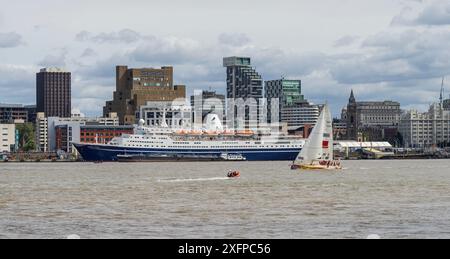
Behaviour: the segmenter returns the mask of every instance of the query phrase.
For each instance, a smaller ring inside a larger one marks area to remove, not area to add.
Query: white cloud
[[[398,81],[416,79],[434,78],[450,73],[450,49],[447,47],[450,40],[450,31],[444,32],[434,32],[430,31],[420,32],[413,30],[410,30],[399,33],[386,32],[377,34],[365,40],[363,44],[363,54],[353,54],[343,58],[335,58],[336,62],[332,67],[333,76],[340,82],[349,84],[364,83],[394,82]]]
[[[35,75],[36,67],[32,66],[17,65],[7,64],[0,64],[0,89],[2,93],[0,96],[0,103],[21,103],[30,104],[35,103]]]
[[[76,35],[75,39],[82,42],[86,41],[98,43],[132,43],[137,41],[145,37],[141,35],[135,31],[130,29],[124,29],[117,32],[112,32],[104,33],[104,32],[96,34],[86,31],[81,32]]]
[[[13,48],[19,46],[23,44],[22,37],[21,35],[15,32],[11,32],[3,33],[0,32],[0,48]]]
[[[190,38],[166,37],[157,37],[153,36],[147,38],[143,43],[139,45],[133,50],[129,52],[130,57],[139,62],[144,62],[159,63],[163,65],[188,63],[197,62],[201,62],[205,60],[209,60],[211,57],[211,52],[208,46]]]
[[[347,47],[351,45],[352,45],[359,40],[359,37],[357,36],[345,35],[347,36],[344,36],[335,41],[333,46],[336,47]]]
[[[226,33],[219,35],[219,43],[221,44],[234,46],[235,47],[244,46],[250,43],[252,41],[251,40],[247,34],[241,33]]]
[[[450,2],[447,0],[432,0],[430,1],[420,1],[421,5],[417,8],[408,8],[404,10],[401,14],[394,17],[391,24],[398,25],[420,25],[437,26],[450,25]]]
[[[54,51],[56,53],[52,53],[45,56],[38,64],[39,66],[46,67],[58,67],[62,68],[66,67],[66,59],[68,54],[68,50],[66,49],[60,49],[62,50]]]
[[[83,113],[86,113],[85,117],[86,116],[90,117],[97,116],[102,116],[102,111],[103,107],[105,104],[104,100],[101,98],[97,98],[91,97],[93,98],[73,98],[72,101],[72,109],[74,109],[78,110]]]
[[[83,58],[93,57],[97,56],[97,54],[95,50],[91,48],[88,48],[84,49],[84,50],[80,57]]]

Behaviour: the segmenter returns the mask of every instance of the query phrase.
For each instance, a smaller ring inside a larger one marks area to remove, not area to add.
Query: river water
[[[338,172],[328,172],[290,171],[288,162],[190,163],[164,163],[130,164],[108,163],[0,163],[0,238],[65,238],[70,235],[77,235],[83,238],[344,238],[365,238],[372,233],[385,238],[450,238],[450,160],[422,160],[418,161],[345,161],[345,170]],[[224,177],[229,169],[241,170],[241,179],[228,179]]]

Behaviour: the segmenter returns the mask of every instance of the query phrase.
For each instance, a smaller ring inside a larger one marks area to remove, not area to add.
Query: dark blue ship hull
[[[142,148],[121,147],[109,145],[85,144],[74,144],[74,145],[85,161],[117,161],[117,155],[148,155],[146,154],[163,155],[165,154],[170,155],[176,154],[180,155],[199,156],[210,155],[219,157],[222,153],[235,154],[239,154],[245,157],[247,161],[294,161],[299,153],[301,149],[256,149],[234,150],[227,150],[207,149],[201,150],[179,149],[164,149]]]

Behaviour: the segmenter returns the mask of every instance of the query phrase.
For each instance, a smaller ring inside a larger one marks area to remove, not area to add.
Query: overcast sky
[[[330,102],[335,115],[346,105],[351,88],[355,90],[357,100],[398,100],[406,110],[413,107],[423,110],[431,103],[438,100],[441,78],[450,74],[450,0],[231,0],[223,1],[201,0],[89,0],[41,0],[37,1],[19,0],[0,0],[0,103],[35,103],[35,74],[41,67],[60,66],[72,72],[73,107],[89,115],[100,115],[105,101],[111,99],[115,86],[115,66],[121,64],[133,67],[158,67],[168,65],[174,66],[175,83],[187,85],[189,94],[195,89],[213,89],[225,93],[225,70],[222,66],[223,56],[240,55],[252,57],[252,62],[265,81],[284,77],[302,79],[304,95],[314,103]],[[446,86],[450,94],[450,75]]]

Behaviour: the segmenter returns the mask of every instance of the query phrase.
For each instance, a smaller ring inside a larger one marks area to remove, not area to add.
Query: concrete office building
[[[0,124],[0,153],[7,152],[12,152],[15,150],[16,140],[16,133],[15,124]]]
[[[313,105],[306,103],[303,105],[299,104],[287,106],[282,107],[280,121],[287,123],[289,131],[296,131],[308,125],[314,127],[320,115],[320,105]]]
[[[36,119],[36,106],[34,105],[11,104],[0,104],[0,123],[5,123],[26,122],[30,122],[34,123]]]
[[[119,120],[116,114],[113,113],[108,116],[110,117],[102,118],[74,117],[70,118],[47,117],[42,113],[37,113],[36,132],[36,142],[38,150],[44,152],[49,152],[57,151],[57,147],[56,128],[64,125],[68,132],[67,137],[68,135],[67,143],[74,142],[80,142],[81,129],[80,126],[119,126]],[[72,151],[71,147],[64,150]]]
[[[148,68],[136,69],[125,66],[116,66],[116,90],[113,95],[113,100],[107,102],[103,110],[104,117],[113,112],[117,114],[121,124],[136,124],[136,115],[140,107],[150,101],[173,101],[173,100],[186,97],[186,87],[183,85],[173,85],[173,67],[163,67],[160,69]]]
[[[421,113],[416,110],[410,110],[402,115],[400,122],[399,130],[403,137],[404,143],[406,147],[419,148],[426,148],[444,146],[450,146],[450,110],[445,110],[440,104],[436,103],[431,105],[428,112]]]
[[[43,152],[47,152],[48,150],[48,119],[46,118],[44,113],[40,112],[41,113],[37,113],[36,117],[35,132],[36,136],[35,137],[36,147],[37,151]]]
[[[36,111],[44,113],[47,117],[60,117],[67,118],[71,116],[71,73],[59,68],[45,68],[40,70],[36,77]]]

